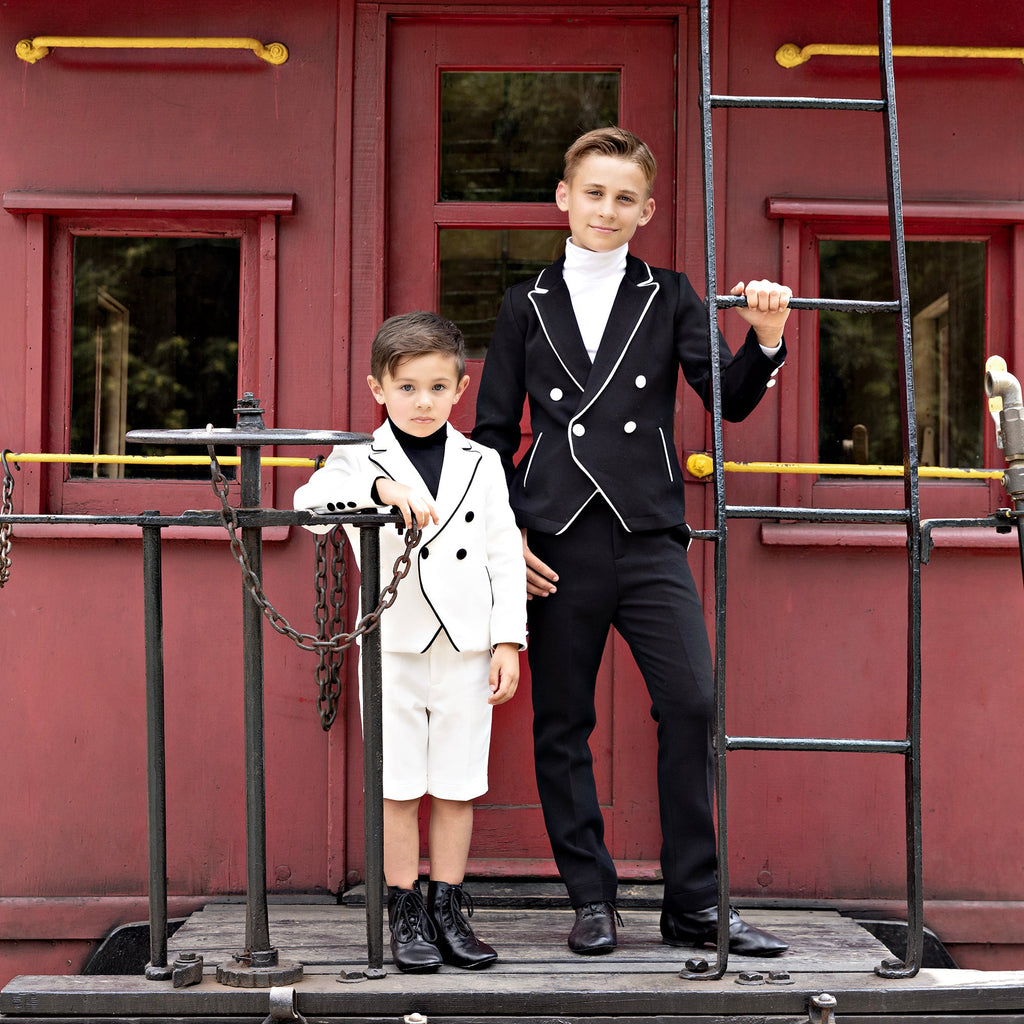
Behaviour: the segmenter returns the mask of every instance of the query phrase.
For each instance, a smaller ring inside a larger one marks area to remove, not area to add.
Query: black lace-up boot
[[[457,967],[471,969],[482,967],[496,960],[498,955],[493,948],[476,937],[467,919],[473,915],[473,908],[471,899],[461,886],[437,881],[430,881],[428,888],[428,909],[435,926],[437,935],[436,944],[445,963]],[[462,913],[465,906],[466,914]]]
[[[427,971],[434,970],[442,964],[442,957],[436,944],[437,934],[430,916],[427,911],[418,881],[411,890],[389,886],[387,910],[391,936],[390,945],[395,966],[402,972]]]

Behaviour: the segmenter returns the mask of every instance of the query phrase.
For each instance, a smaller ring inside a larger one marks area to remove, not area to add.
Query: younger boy
[[[523,531],[528,578],[535,758],[538,788],[553,852],[577,916],[567,942],[576,954],[608,953],[616,947],[616,869],[607,849],[588,740],[595,725],[595,682],[608,632],[613,624],[630,646],[650,693],[658,740],[658,778],[664,887],[661,934],[668,944],[701,946],[717,938],[717,895],[711,743],[714,677],[700,599],[687,564],[682,474],[672,434],[679,369],[707,407],[712,399],[705,310],[684,274],[651,267],[627,252],[634,233],[654,216],[655,157],[631,132],[611,127],[583,135],[569,148],[555,197],[572,230],[564,258],[506,293],[483,370],[473,438],[498,450],[508,475],[512,505]],[[783,332],[790,290],[765,280],[733,287],[749,304],[738,312],[752,327],[735,358],[722,343],[722,415],[737,421],[753,410],[785,359]],[[730,951],[743,955],[777,955],[788,947],[774,936],[750,926],[730,911]],[[520,419],[528,396],[533,444],[516,467],[512,462],[521,440]]]
[[[399,586],[396,600],[381,618],[383,729],[384,860],[392,956],[400,971],[429,971],[444,963],[463,968],[480,968],[498,957],[492,947],[476,938],[462,910],[472,917],[472,903],[462,888],[472,833],[473,799],[486,791],[491,708],[512,698],[519,682],[519,651],[526,647],[526,577],[521,537],[509,505],[505,477],[496,453],[464,437],[446,421],[467,387],[463,336],[456,325],[430,312],[415,312],[387,320],[374,339],[367,382],[376,401],[387,408],[387,418],[368,445],[339,445],[293,498],[296,509],[398,507],[408,528],[414,519],[423,532],[408,575]],[[424,794],[430,797],[429,855],[430,875],[426,904],[419,888],[419,804]],[[391,529],[381,532],[381,564],[391,565],[404,549],[402,537]]]

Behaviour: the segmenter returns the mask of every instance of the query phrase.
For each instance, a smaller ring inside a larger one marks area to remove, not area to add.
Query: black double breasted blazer
[[[519,525],[547,533],[561,533],[595,495],[601,495],[628,531],[668,528],[684,523],[684,495],[682,474],[673,437],[673,419],[679,370],[708,409],[711,403],[711,370],[705,309],[685,275],[651,266],[630,255],[593,365],[586,351],[563,276],[564,259],[506,291],[482,374],[473,439],[498,450],[509,481],[510,499]],[[765,355],[751,330],[735,356],[722,341],[720,349],[723,418],[741,420],[757,405],[785,356],[785,345],[773,359]],[[527,396],[533,442],[517,466],[512,462],[521,442],[521,418]]]

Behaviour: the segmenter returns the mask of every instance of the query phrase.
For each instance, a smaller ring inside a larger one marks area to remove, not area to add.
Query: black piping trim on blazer
[[[439,635],[443,632],[446,634],[454,649],[455,645],[451,640],[450,636],[444,628],[443,625],[439,625],[439,627],[435,633],[430,639],[426,646],[421,650],[420,654],[426,653],[430,648]]]
[[[660,289],[660,285],[655,281],[649,265],[644,262],[648,275],[647,280],[637,283],[638,288],[652,287],[653,291],[637,320],[614,365],[610,368],[601,385],[586,405],[577,411],[570,421],[567,428],[570,454],[574,461],[580,469],[592,482],[620,522],[625,532],[632,532],[617,508],[605,492],[601,489],[600,485],[576,456],[572,431],[573,426],[601,395],[617,372],[639,329]],[[585,503],[572,519],[579,515],[586,503]]]
[[[417,563],[419,563],[427,552],[430,546],[444,531],[450,524],[459,510],[463,505],[477,473],[482,462],[482,453],[470,443],[463,450],[469,452],[475,452],[477,460],[469,479],[464,488],[462,496],[449,517],[438,529],[426,544],[417,549]],[[443,619],[428,597],[423,585],[422,571],[417,572],[420,589],[424,599],[451,643],[453,648],[461,653],[460,649],[454,641],[446,627]]]
[[[546,271],[542,271],[535,283],[534,287],[528,295],[529,300],[533,306],[539,322],[550,347],[556,358],[566,373],[582,394],[585,389],[572,373],[561,357],[552,341],[540,310],[534,298],[535,294],[548,294],[548,289],[540,288],[540,281]]]

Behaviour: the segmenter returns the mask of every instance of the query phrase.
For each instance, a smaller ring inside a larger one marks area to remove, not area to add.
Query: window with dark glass
[[[73,239],[73,301],[71,375],[70,453],[88,455],[125,455],[125,432],[134,429],[173,429],[233,425],[238,391],[240,240],[236,237],[142,237],[79,235]],[[203,466],[105,465],[71,464],[70,477],[126,478],[139,477],[201,478],[209,474]],[[168,446],[132,445],[130,455],[197,454]]]
[[[618,122],[620,71],[458,71],[441,72],[439,197],[440,203],[509,204],[507,224],[523,220],[513,204],[543,204],[550,209],[550,227],[516,228],[471,224],[472,213],[439,228],[439,311],[460,325],[465,335],[469,358],[484,358],[505,288],[540,271],[561,256],[567,234],[563,217],[554,206],[554,191],[562,175],[565,148],[582,132]]]
[[[986,243],[978,241],[952,240],[912,241],[907,242],[907,268],[912,321],[917,429],[920,463],[924,466],[979,468],[983,465],[984,411],[981,395],[985,356]],[[895,317],[821,311],[819,317],[818,438],[821,463],[901,464],[904,458],[901,419],[902,387],[898,325]],[[819,295],[838,298],[882,300],[893,296],[889,241],[819,240]]]
[[[504,202],[550,202],[563,168],[563,156],[568,143],[585,131],[617,122],[619,103],[619,72],[556,72],[446,71],[441,74],[440,144],[441,148],[440,197],[441,201]]]

